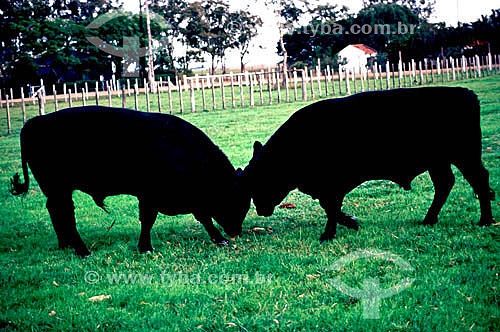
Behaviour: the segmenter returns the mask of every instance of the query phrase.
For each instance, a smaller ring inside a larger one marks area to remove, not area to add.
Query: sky
[[[263,20],[263,25],[260,29],[259,34],[255,39],[246,60],[248,66],[269,65],[274,64],[280,61],[280,57],[276,55],[276,47],[279,40],[276,19],[271,11],[263,5],[264,0],[239,0],[235,1],[229,1],[230,7],[234,10],[239,9],[243,9],[248,6],[250,11],[254,14],[261,16]],[[477,20],[483,15],[490,15],[492,9],[496,9],[500,8],[500,2],[497,0],[438,0],[436,4],[435,11],[429,20],[432,22],[444,22],[448,25],[456,26],[458,20],[461,22],[472,22]],[[333,4],[344,5],[349,8],[351,12],[356,13],[362,8],[362,0],[341,1],[335,0],[316,0],[315,3],[324,4],[328,3]],[[227,55],[226,64],[228,68],[239,68],[239,54],[235,51],[229,51]],[[125,9],[138,13],[139,0],[124,0]],[[203,66],[208,67],[208,62]]]

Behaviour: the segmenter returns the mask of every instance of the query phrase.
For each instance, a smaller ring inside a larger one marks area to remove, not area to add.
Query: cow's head
[[[263,151],[263,147],[261,143],[257,141],[254,144],[253,156],[245,170],[243,175],[245,185],[251,196],[257,211],[258,215],[267,217],[272,215],[275,207],[285,198],[289,191],[280,175],[276,170],[276,165],[270,165],[268,160],[264,160]]]
[[[229,189],[224,197],[225,201],[223,203],[223,210],[218,212],[214,217],[218,224],[221,225],[225,232],[232,237],[240,235],[242,231],[242,225],[250,206],[251,199],[248,191],[242,180],[243,171],[239,168],[235,173],[234,177],[229,185]]]

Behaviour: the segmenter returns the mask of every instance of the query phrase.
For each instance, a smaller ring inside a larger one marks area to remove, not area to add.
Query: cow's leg
[[[327,215],[327,223],[325,227],[324,233],[320,236],[320,242],[323,243],[328,241],[336,237],[337,222],[343,215],[341,211],[341,206],[342,200],[337,200],[329,201],[331,200],[320,199],[320,204],[325,211]]]
[[[151,230],[156,220],[158,214],[158,210],[148,203],[148,200],[140,198],[139,201],[139,218],[141,222],[141,230],[138,245],[139,252],[144,253],[153,251],[151,243]]]
[[[455,179],[450,164],[445,166],[431,169],[429,172],[431,179],[433,183],[435,192],[433,201],[431,205],[423,222],[424,225],[433,225],[437,223],[439,214],[448,197],[453,186],[455,182]]]
[[[74,212],[74,205],[71,197],[71,193],[64,195],[54,195],[48,196],[46,205],[52,220],[53,226],[57,236],[60,248],[66,248],[70,247],[75,249],[75,253],[80,256],[85,257],[91,254],[85,245],[78,232],[76,226],[76,222]]]
[[[473,188],[480,201],[481,217],[479,224],[481,226],[487,226],[494,222],[491,209],[491,201],[495,199],[495,193],[491,189],[489,185],[489,174],[481,162],[474,163],[464,163],[456,165]]]
[[[195,214],[195,218],[202,224],[208,233],[211,239],[211,241],[220,246],[225,246],[229,244],[229,242],[225,239],[217,228],[213,225],[212,218]]]
[[[357,218],[353,216],[351,216],[345,213],[341,212],[338,221],[338,223],[347,227],[351,229],[358,230],[359,230],[359,224]]]

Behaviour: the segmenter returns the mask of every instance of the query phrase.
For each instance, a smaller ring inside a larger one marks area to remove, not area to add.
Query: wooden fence
[[[24,88],[20,88],[20,98],[15,99],[12,87],[4,96],[0,92],[0,110],[5,108],[6,112],[8,134],[12,133],[10,109],[16,104],[21,107],[23,122],[26,123],[26,103],[38,104],[38,113],[43,115],[48,101],[52,102],[56,112],[62,103],[71,108],[76,100],[82,105],[101,105],[127,108],[127,97],[134,96],[134,106],[137,111],[140,107],[138,99],[141,94],[146,96],[146,111],[152,111],[151,104],[154,99],[158,112],[183,113],[187,111],[194,112],[201,110],[236,108],[286,102],[305,101],[334,96],[348,95],[359,92],[418,86],[422,85],[483,77],[498,73],[500,69],[500,55],[471,57],[426,59],[417,63],[413,60],[407,63],[401,62],[396,65],[387,62],[384,66],[376,63],[368,69],[364,68],[356,71],[340,66],[336,72],[329,66],[321,70],[320,65],[314,69],[295,69],[285,72],[277,70],[200,76],[176,77],[175,82],[159,80],[151,85],[146,81],[114,80],[93,83],[93,88],[87,81],[79,86],[75,84],[63,84],[59,92],[54,85],[50,88],[51,95],[47,94],[48,88],[41,83],[37,91],[32,90],[26,99]],[[120,102],[116,104],[116,96]],[[161,102],[166,98],[167,103]]]

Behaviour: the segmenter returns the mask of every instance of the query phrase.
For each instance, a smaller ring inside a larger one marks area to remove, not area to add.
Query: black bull
[[[76,229],[72,192],[78,189],[92,196],[97,205],[105,209],[104,200],[107,196],[123,194],[135,195],[138,199],[141,230],[138,247],[141,252],[152,250],[150,232],[159,212],[169,215],[193,213],[196,219],[201,222],[215,243],[228,244],[211,221],[213,217],[231,237],[241,233],[241,225],[250,205],[250,197],[242,191],[239,182],[240,176],[220,149],[201,131],[187,122],[174,116],[95,106],[69,109],[34,118],[28,121],[21,131],[21,148],[24,183],[21,183],[17,174],[13,177],[11,193],[19,195],[28,192],[29,181],[28,164],[43,193],[47,196],[47,206],[60,246],[74,248],[78,255],[85,256],[90,254]]]
[[[494,194],[489,185],[489,175],[481,161],[481,149],[480,106],[476,95],[470,89],[437,87],[433,88],[403,89],[381,92],[368,92],[344,98],[320,101],[303,108],[295,113],[276,131],[265,145],[255,142],[253,157],[244,172],[244,177],[259,215],[268,216],[272,214],[275,206],[281,202],[291,190],[298,188],[302,192],[318,199],[328,218],[326,228],[320,240],[325,241],[336,237],[336,222],[358,230],[357,220],[341,211],[342,202],[345,195],[365,181],[384,179],[391,180],[409,191],[413,178],[428,170],[435,188],[434,200],[424,220],[424,224],[435,224],[439,213],[447,198],[454,183],[451,163],[458,168],[473,188],[480,200],[481,216],[480,225],[490,225],[493,219],[490,200],[494,200]]]

